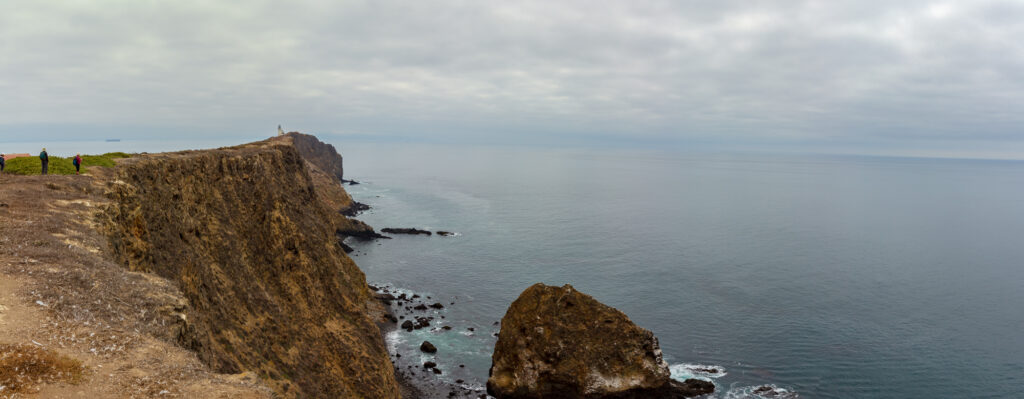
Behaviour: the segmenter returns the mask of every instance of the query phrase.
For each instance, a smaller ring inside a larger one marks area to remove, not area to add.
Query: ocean
[[[876,157],[699,153],[610,149],[566,149],[352,142],[322,136],[344,156],[345,176],[362,184],[345,187],[355,199],[374,207],[357,217],[375,227],[414,227],[455,232],[453,237],[395,235],[393,239],[348,243],[357,250],[351,254],[371,283],[444,303],[429,329],[390,332],[386,340],[394,352],[407,354],[396,362],[419,378],[481,390],[486,380],[498,322],[522,290],[537,282],[553,285],[569,284],[628,315],[637,325],[654,331],[676,378],[700,377],[716,383],[716,398],[759,398],[754,389],[767,385],[780,397],[825,398],[1018,398],[1024,394],[1024,162]],[[0,152],[33,152],[46,145],[52,155],[117,151],[165,151],[239,144],[242,138],[213,141],[126,140],[121,142],[4,143]],[[439,347],[437,355],[420,355],[417,347],[425,339]],[[434,360],[443,374],[424,374],[419,365]]]
[[[716,383],[716,398],[756,398],[755,389],[768,384],[778,394],[811,398],[1012,398],[1024,393],[1024,162],[873,157],[742,154],[732,155],[610,149],[560,149],[357,143],[333,141],[345,160],[345,176],[362,184],[346,187],[355,199],[373,208],[358,217],[376,228],[407,227],[456,232],[451,237],[395,235],[393,240],[350,241],[353,257],[371,283],[425,296],[444,304],[429,329],[391,332],[386,339],[393,350],[407,354],[398,365],[411,370],[426,360],[436,361],[444,374],[426,376],[479,389],[486,381],[498,321],[518,294],[532,284],[570,285],[627,314],[637,325],[654,331],[676,378],[699,377]],[[439,347],[437,356],[414,355],[423,339]],[[718,368],[717,373],[700,372],[701,367]]]

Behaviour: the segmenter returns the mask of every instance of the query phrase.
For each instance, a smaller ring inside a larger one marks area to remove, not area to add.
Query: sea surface
[[[511,302],[531,284],[570,285],[627,314],[635,323],[656,333],[675,378],[700,377],[716,383],[716,398],[755,398],[754,389],[769,384],[777,393],[808,398],[1024,398],[1024,162],[833,156],[732,155],[602,149],[581,150],[354,143],[333,141],[345,158],[345,176],[362,184],[346,187],[355,199],[374,208],[358,217],[376,227],[413,227],[456,232],[452,237],[403,236],[364,243],[352,242],[354,258],[372,283],[426,296],[445,304],[430,329],[391,332],[387,340],[393,349],[412,354],[424,339],[440,348],[436,356],[406,355],[406,367],[433,359],[444,372],[439,378],[478,388],[485,383],[498,322]],[[718,368],[714,374],[694,371],[699,366]]]
[[[510,302],[531,284],[570,285],[627,314],[635,323],[655,333],[676,378],[701,377],[717,384],[716,398],[759,398],[752,391],[767,384],[778,394],[811,398],[1024,398],[1024,162],[835,156],[693,153],[604,149],[552,149],[351,142],[326,138],[343,154],[346,178],[362,183],[345,188],[358,200],[374,207],[358,217],[376,227],[413,227],[456,232],[452,237],[395,235],[395,239],[353,243],[353,257],[372,283],[445,303],[429,329],[390,332],[387,343],[397,352],[416,354],[420,341],[429,340],[439,348],[437,356],[405,356],[398,363],[406,367],[433,360],[444,373],[434,378],[479,389],[486,381],[497,325]],[[37,152],[42,146],[58,156],[116,151],[169,151],[234,145],[248,140],[235,137],[211,140],[149,140],[0,143],[0,153]],[[719,373],[701,373],[700,368],[716,368]]]

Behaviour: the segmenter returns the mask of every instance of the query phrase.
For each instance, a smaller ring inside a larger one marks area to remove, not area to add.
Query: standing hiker
[[[1,175],[5,167],[5,159],[4,154],[0,153],[0,173]]]
[[[76,154],[76,155],[73,159],[73,165],[75,166],[76,170],[76,175],[79,174],[80,168],[82,163],[82,159],[80,154]]]
[[[39,155],[39,157],[41,161],[41,169],[42,167],[41,174],[43,175],[47,175],[48,171],[48,155],[45,148],[44,147]]]

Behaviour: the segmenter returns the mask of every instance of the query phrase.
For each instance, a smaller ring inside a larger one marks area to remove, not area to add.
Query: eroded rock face
[[[305,160],[315,165],[320,169],[335,178],[340,183],[343,179],[343,157],[338,153],[333,145],[321,142],[314,136],[295,132],[291,132],[283,136],[291,139],[294,147]]]
[[[492,359],[492,366],[487,384],[488,393],[498,398],[646,398],[683,397],[677,386],[670,383],[670,374],[654,334],[632,323],[624,313],[601,303],[588,295],[579,292],[570,285],[559,287],[537,284],[527,289],[510,306],[501,323],[501,328]]]
[[[181,319],[187,321],[178,338],[180,344],[195,351],[204,362],[221,372],[255,371],[283,397],[399,398],[399,391],[383,340],[366,307],[372,297],[363,274],[337,243],[336,224],[343,221],[334,206],[324,203],[314,173],[295,147],[277,139],[230,148],[139,156],[120,164],[108,194],[112,201],[102,217],[114,257],[133,271],[154,273],[177,283],[190,304]]]
[[[320,142],[316,137],[296,132],[292,132],[282,136],[276,136],[265,141],[247,144],[239,147],[243,148],[265,146],[271,144],[288,146],[294,148],[305,161],[306,168],[315,188],[320,201],[331,210],[337,211],[337,215],[330,215],[338,234],[343,238],[348,236],[364,238],[378,238],[383,237],[370,226],[360,221],[345,216],[354,216],[354,212],[349,211],[361,204],[354,201],[341,185],[343,172],[342,165],[342,157],[336,153],[332,145]]]

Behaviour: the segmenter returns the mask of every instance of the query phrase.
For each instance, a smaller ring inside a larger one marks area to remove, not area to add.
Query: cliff
[[[222,149],[136,156],[119,164],[107,190],[110,203],[100,216],[114,258],[133,271],[154,273],[177,283],[189,304],[178,310],[177,341],[219,372],[254,371],[283,397],[399,398],[392,366],[379,331],[370,316],[371,295],[362,272],[342,250],[336,235],[373,229],[337,213],[352,203],[340,185],[341,159],[333,148],[309,136],[294,133],[264,141]]]
[[[269,143],[294,147],[299,154],[304,160],[320,200],[329,209],[334,211],[330,217],[336,229],[336,233],[342,238],[349,236],[365,238],[373,238],[379,236],[372,227],[358,220],[345,217],[342,215],[356,204],[340,184],[343,176],[343,158],[338,154],[333,146],[322,142],[313,136],[294,132],[280,136],[276,136],[263,142],[252,143],[248,146],[261,146]]]
[[[333,145],[327,144],[320,141],[314,136],[302,134],[297,132],[291,132],[281,137],[291,140],[294,147],[305,160],[315,165],[321,170],[339,181],[343,181],[343,159]]]

